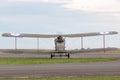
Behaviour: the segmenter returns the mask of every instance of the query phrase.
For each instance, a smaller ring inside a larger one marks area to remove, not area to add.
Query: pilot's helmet
[[[62,36],[58,36],[58,39],[62,39]]]

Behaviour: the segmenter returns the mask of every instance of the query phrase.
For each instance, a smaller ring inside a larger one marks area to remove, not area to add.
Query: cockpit
[[[56,42],[62,43],[63,41],[64,43],[64,40],[62,36],[58,36],[56,40]]]

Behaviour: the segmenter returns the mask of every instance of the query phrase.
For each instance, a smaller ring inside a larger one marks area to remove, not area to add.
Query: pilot
[[[57,38],[57,42],[64,42],[64,41],[62,36],[58,36]]]

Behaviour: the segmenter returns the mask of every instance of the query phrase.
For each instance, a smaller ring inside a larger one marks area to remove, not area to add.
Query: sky
[[[26,33],[45,34],[65,34],[84,33],[97,32],[116,31],[120,33],[120,0],[0,0],[0,35],[2,35],[2,33]],[[88,37],[84,38],[84,48],[99,48],[103,47],[102,42],[102,36],[98,36],[94,37]],[[18,40],[18,48],[36,48],[36,42],[38,40],[31,38],[21,38],[19,39]],[[120,47],[120,34],[117,35],[106,36],[106,47]],[[66,48],[69,49],[77,49],[81,48],[80,43],[80,38],[66,38]],[[0,48],[14,48],[14,38],[6,38],[1,36],[0,39]],[[40,39],[40,48],[54,48],[54,39]]]

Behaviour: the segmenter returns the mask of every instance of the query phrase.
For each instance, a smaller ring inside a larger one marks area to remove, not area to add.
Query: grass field
[[[0,58],[0,64],[37,64],[50,63],[64,63],[77,62],[96,62],[105,61],[109,61],[116,60],[116,58],[69,58],[71,59],[63,58],[52,58],[54,59],[46,58]]]
[[[0,78],[0,80],[120,80],[120,76],[101,76],[99,77],[85,77],[77,78],[79,77],[66,78]]]

